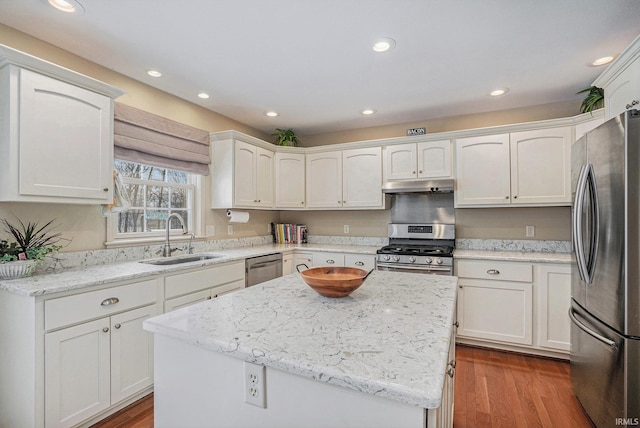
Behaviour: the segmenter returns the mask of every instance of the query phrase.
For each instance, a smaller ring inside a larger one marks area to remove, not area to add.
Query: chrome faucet
[[[166,222],[166,237],[164,246],[163,251],[163,257],[170,257],[172,250],[176,250],[171,248],[170,243],[169,235],[170,231],[170,223],[172,218],[177,218],[180,222],[183,234],[187,234],[188,232],[185,227],[184,219],[180,215],[176,213],[172,213],[167,217]]]

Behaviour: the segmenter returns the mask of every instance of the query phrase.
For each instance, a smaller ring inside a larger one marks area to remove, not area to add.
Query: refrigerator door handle
[[[587,273],[587,283],[592,283],[594,279],[598,251],[600,232],[599,222],[600,208],[597,188],[594,170],[592,165],[588,164],[587,168],[586,179],[588,189],[591,194],[591,204],[590,208],[592,221],[590,222],[591,226],[591,232],[589,236],[591,241],[589,246],[590,252],[586,265]]]
[[[582,235],[582,223],[584,199],[587,188],[587,175],[589,165],[582,165],[577,183],[572,222],[572,232],[577,265],[579,274],[583,281],[587,281],[586,261],[585,260],[583,236]]]
[[[616,350],[618,347],[615,341],[609,339],[590,329],[578,320],[572,307],[569,310],[569,316],[572,321],[576,326],[589,335]]]

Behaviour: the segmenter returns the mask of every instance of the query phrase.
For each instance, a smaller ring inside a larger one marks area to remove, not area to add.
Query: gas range
[[[390,239],[389,245],[377,250],[377,270],[409,271],[414,272],[447,275],[453,275],[453,252],[455,245],[455,226],[451,224],[389,224]]]

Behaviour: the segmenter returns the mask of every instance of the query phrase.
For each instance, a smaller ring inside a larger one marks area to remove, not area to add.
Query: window
[[[138,240],[163,236],[166,230],[166,218],[173,213],[179,214],[184,220],[189,232],[194,231],[196,184],[199,178],[196,174],[165,168],[119,160],[115,160],[115,168],[120,174],[122,181],[131,201],[131,209],[114,215],[110,228],[110,240]],[[183,234],[178,219],[173,219],[170,226],[172,233]]]

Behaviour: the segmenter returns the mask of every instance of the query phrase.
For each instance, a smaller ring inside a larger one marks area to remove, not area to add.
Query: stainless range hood
[[[423,180],[401,181],[390,181],[383,184],[382,189],[383,193],[393,194],[402,193],[453,193],[454,189],[454,179],[441,179],[439,180]]]

